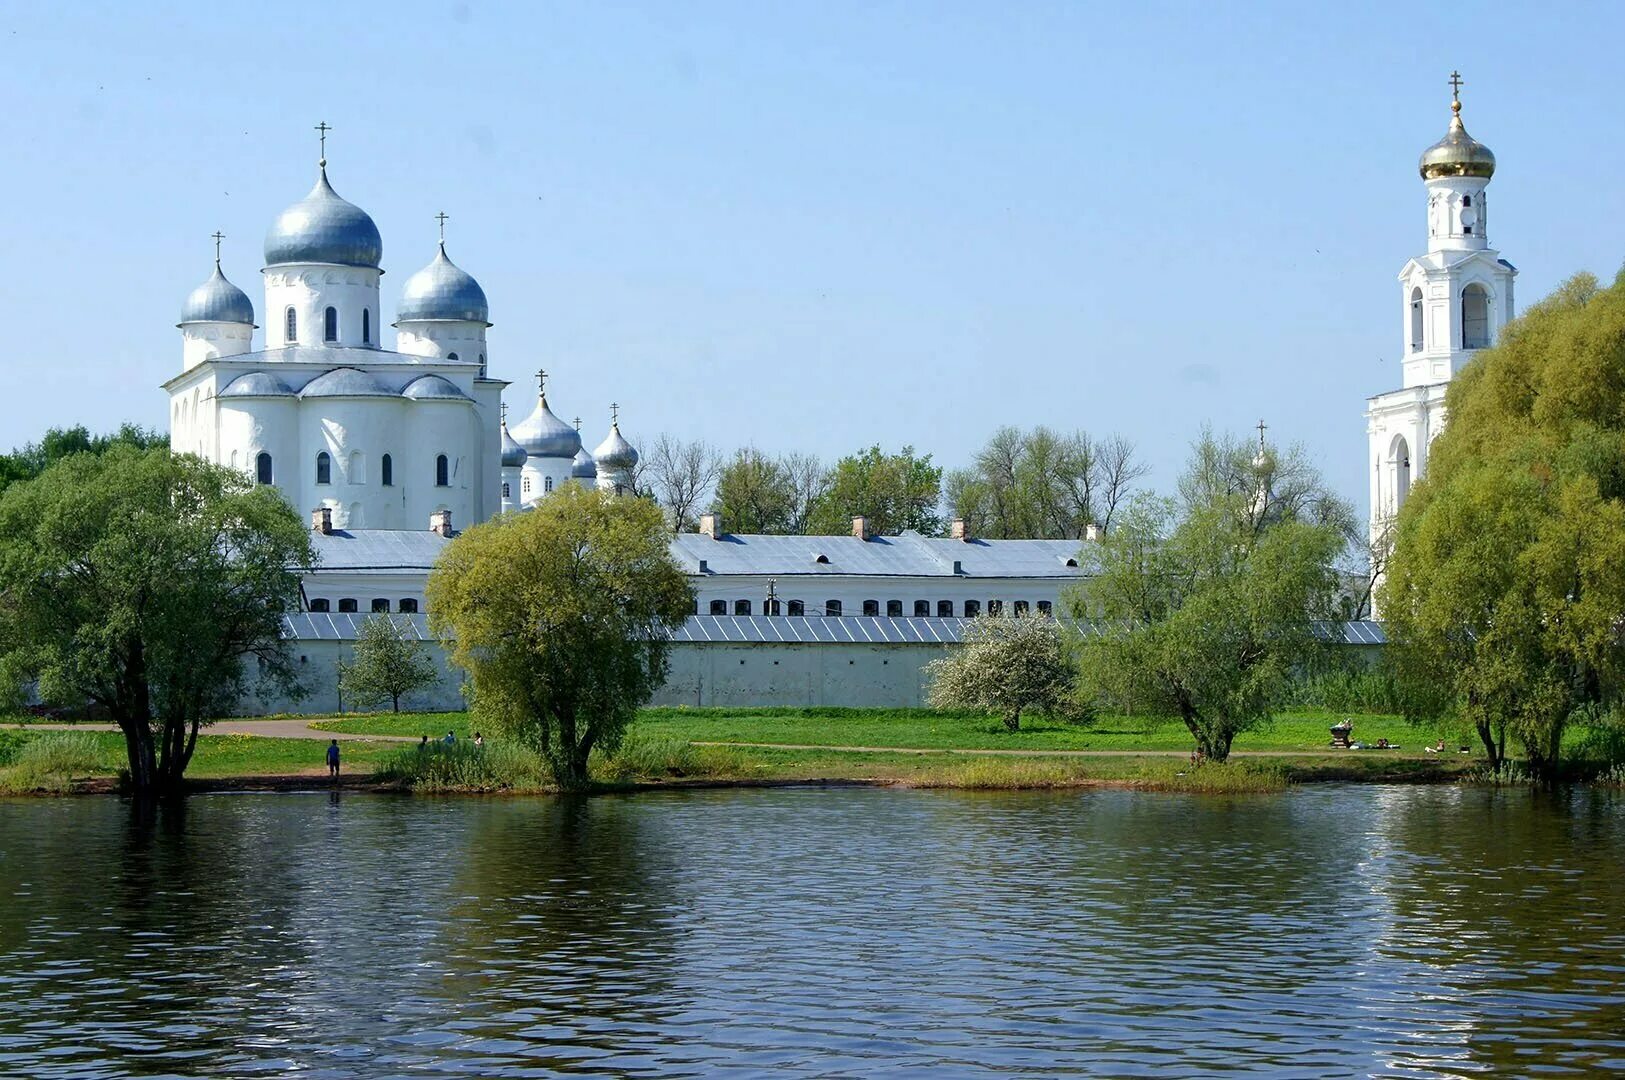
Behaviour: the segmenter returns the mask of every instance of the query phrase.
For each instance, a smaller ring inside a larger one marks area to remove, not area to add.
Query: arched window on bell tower
[[[1397,513],[1408,496],[1412,475],[1410,453],[1407,441],[1402,435],[1397,435],[1391,444],[1390,455],[1390,465],[1393,481],[1393,498],[1391,512]]]
[[[297,343],[297,311],[290,305],[285,311],[285,344],[292,345]]]
[[[1424,344],[1424,317],[1423,292],[1419,286],[1412,289],[1410,301],[1410,348],[1412,352],[1419,352],[1423,350]]]
[[[1489,296],[1484,286],[1478,283],[1466,285],[1461,294],[1462,328],[1462,348],[1467,349],[1487,348],[1490,344]]]

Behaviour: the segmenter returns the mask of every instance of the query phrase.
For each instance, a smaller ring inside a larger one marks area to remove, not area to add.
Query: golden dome
[[[1446,177],[1477,177],[1488,179],[1494,175],[1495,158],[1490,149],[1468,135],[1460,118],[1460,100],[1452,101],[1452,121],[1445,137],[1425,150],[1420,158],[1419,171],[1424,180]]]

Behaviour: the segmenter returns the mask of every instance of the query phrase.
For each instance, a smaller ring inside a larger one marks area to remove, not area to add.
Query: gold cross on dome
[[[449,218],[443,211],[434,216],[439,224],[439,240],[443,246],[445,235],[445,223]]]

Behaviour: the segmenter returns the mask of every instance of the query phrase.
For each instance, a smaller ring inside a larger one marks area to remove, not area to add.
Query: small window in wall
[[[734,601],[734,615],[747,616],[751,614],[751,601],[744,599]]]
[[[328,306],[324,312],[324,341],[330,343],[338,341],[338,314],[335,307]]]
[[[332,469],[331,456],[325,451],[319,451],[316,460],[316,470],[315,483],[325,485],[331,483]]]
[[[294,308],[290,306],[285,310],[285,343],[290,345],[297,343],[297,314]]]
[[[930,617],[930,602],[925,600],[915,600],[913,607],[913,613],[915,617]]]
[[[713,616],[723,616],[727,615],[727,601],[720,599],[712,599],[709,604],[709,614]]]
[[[553,482],[552,477],[544,477],[544,493],[551,493],[553,489]]]
[[[418,613],[419,607],[417,599],[409,597],[400,599],[398,609],[400,613],[414,614]]]
[[[392,455],[385,453],[381,458],[380,470],[382,486],[393,486],[393,468]]]
[[[341,598],[338,603],[338,611],[341,613],[356,613],[358,610],[358,603],[356,599],[352,598]]]
[[[838,617],[842,615],[842,603],[840,600],[832,599],[826,601],[824,607],[824,615],[832,617]]]
[[[271,455],[262,451],[256,458],[256,482],[262,485],[269,485],[273,483],[273,464]]]
[[[509,482],[503,482],[501,486],[501,498],[505,500],[511,499],[511,491]]]
[[[436,486],[443,487],[449,486],[449,458],[444,454],[436,456],[435,479]]]
[[[479,357],[479,366],[480,374],[483,378],[487,373],[485,354],[481,353]]]
[[[455,361],[459,360],[459,355],[455,352],[449,352],[447,358],[450,360]]]
[[[937,616],[943,618],[948,618],[953,617],[954,608],[953,601],[949,600],[939,600],[937,603]]]
[[[1423,349],[1424,325],[1423,293],[1419,286],[1412,290],[1410,302],[1410,347],[1412,352],[1418,352]]]
[[[330,601],[326,598],[317,598],[309,600],[309,610],[314,613],[326,613],[330,611]]]
[[[531,492],[531,479],[525,476],[522,480],[522,494],[528,496]]]
[[[763,609],[763,614],[769,616],[777,616],[781,614],[781,602],[776,599],[764,600]]]
[[[1013,603],[1014,613],[1019,616],[1028,614],[1029,608],[1029,603],[1024,600],[1018,600]]]
[[[1052,602],[1047,600],[1039,600],[1036,605],[1037,610],[1040,615],[1048,616],[1052,614]]]
[[[879,602],[876,600],[864,600],[862,603],[862,615],[870,617],[877,617],[880,611]]]
[[[980,616],[980,602],[975,600],[966,600],[964,603],[964,617],[971,618]]]
[[[892,599],[887,601],[886,606],[886,613],[888,617],[902,617],[903,613],[903,604],[901,600]]]
[[[989,615],[996,616],[1001,615],[1003,611],[1003,604],[1002,600],[989,600],[987,606],[987,611]]]
[[[800,600],[790,600],[788,603],[788,614],[792,617],[803,617],[805,614],[805,608],[804,601]]]
[[[370,309],[364,309],[362,321],[362,340],[363,344],[371,344],[370,323]]]
[[[390,601],[386,598],[374,598],[371,602],[371,611],[374,613],[388,613],[390,609]]]

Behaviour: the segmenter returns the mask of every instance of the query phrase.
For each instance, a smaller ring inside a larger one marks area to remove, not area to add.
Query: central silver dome
[[[361,209],[338,196],[329,183],[323,166],[316,184],[305,198],[282,212],[270,227],[265,240],[265,259],[267,266],[290,263],[314,263],[343,265],[376,269],[380,266],[382,250],[381,236],[373,220]]]
[[[225,278],[217,262],[210,278],[191,292],[184,301],[178,326],[196,322],[210,322],[254,324],[253,304],[245,293]]]
[[[454,264],[447,256],[442,242],[434,259],[427,266],[410,276],[405,283],[397,312],[397,324],[409,321],[456,321],[477,322],[489,326],[487,300],[482,288],[473,277]]]
[[[534,412],[512,430],[513,437],[525,450],[531,458],[559,458],[571,460],[582,447],[580,437],[576,430],[556,416],[549,408],[546,397],[541,394]]]

